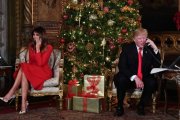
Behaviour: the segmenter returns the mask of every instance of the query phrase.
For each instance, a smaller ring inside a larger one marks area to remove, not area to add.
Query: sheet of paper
[[[161,72],[169,70],[168,68],[153,68],[150,73],[152,74]]]

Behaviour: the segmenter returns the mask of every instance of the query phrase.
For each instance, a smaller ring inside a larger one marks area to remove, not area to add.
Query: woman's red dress
[[[43,51],[38,53],[30,47],[29,47],[28,51],[29,49],[29,63],[22,63],[21,62],[20,67],[24,73],[27,79],[30,83],[32,87],[36,90],[41,90],[43,86],[44,81],[47,80],[52,77],[52,70],[48,64],[49,59],[52,51],[53,49],[54,48],[50,45],[47,45],[47,48]]]

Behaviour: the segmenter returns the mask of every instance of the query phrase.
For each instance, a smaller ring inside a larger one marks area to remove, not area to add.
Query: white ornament
[[[96,20],[97,19],[97,15],[93,14],[89,16],[89,20]]]
[[[115,22],[116,21],[110,20],[108,20],[107,23],[109,26],[113,26]]]
[[[74,4],[78,4],[78,0],[72,0],[70,1]]]
[[[100,45],[104,47],[106,45],[106,41],[104,37],[101,43],[102,44]]]

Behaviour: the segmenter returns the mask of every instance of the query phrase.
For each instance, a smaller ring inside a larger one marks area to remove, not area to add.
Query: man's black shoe
[[[124,114],[124,110],[123,107],[119,107],[121,108],[117,108],[115,114],[114,112],[114,116],[119,116],[119,117],[123,115]]]
[[[137,114],[140,115],[144,116],[145,114],[144,107],[140,106],[138,106],[137,109]]]

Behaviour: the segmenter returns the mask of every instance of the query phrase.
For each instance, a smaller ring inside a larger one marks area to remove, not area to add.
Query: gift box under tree
[[[104,76],[96,75],[85,75],[84,78],[84,91],[78,96],[73,96],[73,110],[83,111],[86,112],[90,112],[99,113],[106,108],[103,107],[105,106],[104,93],[104,80],[105,82]]]
[[[71,80],[67,83],[69,84],[64,84],[64,93],[65,97],[64,102],[64,108],[70,110],[72,109],[73,102],[72,98],[73,100],[73,96],[77,96],[78,94],[82,92],[82,85],[80,85],[78,81],[75,79]]]
[[[84,90],[85,92],[97,95],[99,97],[104,97],[104,93],[105,81],[105,77],[100,75],[85,75],[84,78]]]

